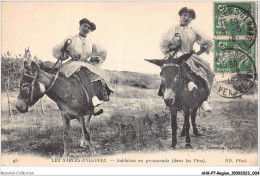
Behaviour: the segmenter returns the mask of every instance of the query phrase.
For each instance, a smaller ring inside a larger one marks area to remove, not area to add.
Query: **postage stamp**
[[[213,90],[223,97],[231,98],[239,97],[246,93],[254,86],[257,73],[256,66],[257,59],[256,50],[257,24],[256,21],[256,6],[255,2],[233,2],[231,3],[214,3],[214,50],[214,70],[216,74],[221,74],[226,77],[226,81],[220,81],[216,80],[216,84]]]
[[[257,33],[257,28],[255,19],[256,15],[256,9],[255,2],[243,2],[239,3],[214,3],[214,17],[215,23],[214,21],[215,49],[215,55],[220,52],[220,49],[227,48],[238,48],[245,51],[254,59],[253,61],[255,62],[255,45]],[[231,65],[226,65],[227,63],[225,60],[223,64],[219,60],[215,60],[215,72],[219,73],[220,72],[233,73],[231,72],[235,71],[228,67],[231,66],[232,68],[232,62]],[[226,69],[220,69],[221,65],[223,66],[224,63],[227,67]],[[245,62],[242,57],[238,62]],[[246,71],[246,68],[241,68],[240,71]],[[248,58],[246,62],[251,62]]]
[[[255,71],[255,68],[254,68],[256,60],[255,47],[256,46],[252,46],[250,49],[246,50],[246,51],[240,48],[237,41],[231,42],[228,40],[215,40],[215,62],[215,72],[218,73],[224,73],[222,72],[229,73],[235,73],[237,72],[237,68],[239,68],[240,72],[244,72]]]
[[[1,175],[108,175],[184,175],[259,175],[258,115],[258,1],[234,1],[230,2],[212,1],[80,1],[1,1],[1,170]]]

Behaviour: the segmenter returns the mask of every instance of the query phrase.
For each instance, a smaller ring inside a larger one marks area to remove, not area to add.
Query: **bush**
[[[258,143],[258,118],[256,114],[258,114],[258,101],[252,97],[250,98],[243,98],[243,97],[230,102],[228,107],[224,109],[226,113],[230,113],[231,123],[232,127],[236,129],[235,130],[238,135],[241,146],[245,149],[249,149],[249,150],[253,149],[257,149]]]
[[[9,86],[9,90],[14,90],[14,89],[19,87],[19,83],[23,72],[23,63],[21,59],[8,58],[2,57],[1,62],[1,86],[2,90],[6,90]]]
[[[5,89],[13,90],[17,88],[19,88],[19,84],[23,73],[23,63],[25,60],[33,60],[36,62],[43,62],[36,57],[35,55],[33,59],[32,59],[31,54],[29,48],[24,50],[26,51],[25,52],[23,56],[20,54],[17,56],[16,54],[14,58],[9,51],[5,54],[5,53],[1,55],[1,87],[2,91],[7,90]]]
[[[166,140],[167,136],[167,129],[169,126],[170,119],[168,114],[163,113],[161,114],[155,114],[153,115],[147,114],[144,116],[139,117],[131,116],[126,116],[122,114],[117,114],[113,115],[110,119],[106,121],[106,127],[100,128],[94,127],[92,132],[93,136],[93,140],[97,140],[96,137],[104,135],[100,142],[102,147],[101,151],[104,152],[104,151],[112,149],[116,151],[123,150],[121,151],[126,151],[150,149],[158,149],[163,148],[160,138]],[[101,133],[102,129],[106,129],[107,130]],[[97,136],[94,134],[97,133]]]

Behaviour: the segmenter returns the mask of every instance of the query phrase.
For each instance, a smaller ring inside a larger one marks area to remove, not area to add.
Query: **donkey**
[[[28,112],[28,108],[32,106],[42,97],[46,94],[50,98],[55,102],[59,108],[61,112],[63,123],[63,132],[64,152],[63,156],[69,156],[69,144],[70,138],[68,132],[69,132],[70,120],[75,119],[79,121],[82,131],[80,143],[80,147],[85,147],[88,145],[92,154],[96,154],[95,149],[91,142],[90,137],[90,120],[92,115],[99,115],[104,111],[102,110],[94,114],[94,107],[91,102],[91,95],[82,88],[82,83],[78,82],[78,77],[87,79],[88,84],[85,86],[92,86],[91,80],[85,72],[81,69],[77,74],[77,76],[73,77],[67,78],[61,75],[60,76],[58,71],[56,74],[47,72],[41,69],[39,65],[32,61],[31,64],[25,61],[24,64],[25,71],[22,77],[20,84],[20,91],[17,100],[16,107],[19,112],[23,113]],[[94,83],[94,89],[97,96],[102,100],[101,83]],[[86,121],[86,125],[85,127],[84,116],[87,116]]]
[[[145,60],[161,67],[161,71],[160,74],[162,78],[162,82],[164,98],[164,102],[169,109],[171,114],[172,141],[171,147],[175,148],[177,143],[177,111],[183,110],[184,114],[184,123],[181,135],[182,136],[186,135],[186,146],[183,148],[192,148],[190,143],[191,141],[189,133],[190,127],[189,118],[191,115],[191,119],[193,128],[193,132],[195,136],[199,135],[195,120],[196,120],[196,113],[199,107],[202,105],[203,101],[207,100],[208,93],[206,87],[206,83],[199,77],[193,74],[189,73],[184,74],[190,74],[198,88],[198,89],[191,92],[188,90],[187,85],[188,84],[186,80],[183,72],[183,68],[189,69],[187,65],[184,62],[191,57],[194,52],[189,53],[185,54],[180,57],[176,58],[168,57],[170,58],[166,60],[158,59],[154,59],[150,60],[146,59]]]

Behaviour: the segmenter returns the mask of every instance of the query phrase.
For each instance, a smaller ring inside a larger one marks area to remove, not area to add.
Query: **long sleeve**
[[[97,57],[99,61],[99,64],[102,64],[105,60],[107,56],[107,52],[103,45],[97,40],[93,41],[92,42],[92,53],[90,57],[93,58],[93,57]]]
[[[192,28],[196,35],[196,44],[197,42],[200,46],[200,48],[204,48],[205,49],[207,54],[212,51],[213,42],[208,38],[210,37],[208,37],[202,33],[197,29],[193,27],[194,28]]]
[[[173,44],[172,39],[175,33],[175,27],[172,27],[171,29],[164,33],[162,35],[160,43],[160,49],[162,53],[166,55],[170,53],[172,50],[172,48]]]

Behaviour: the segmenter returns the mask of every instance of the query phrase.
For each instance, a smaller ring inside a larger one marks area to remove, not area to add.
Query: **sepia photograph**
[[[213,1],[47,1],[1,1],[1,174],[8,175],[84,175],[128,174],[165,175],[195,174],[200,175],[259,175],[258,146],[258,1],[233,1],[227,2]],[[83,171],[86,166],[90,172]],[[80,170],[74,171],[78,166]]]

